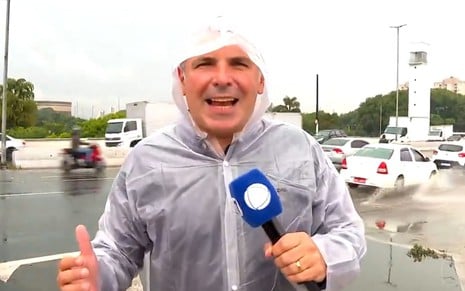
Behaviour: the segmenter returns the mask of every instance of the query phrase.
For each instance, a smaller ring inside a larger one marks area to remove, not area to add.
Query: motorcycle
[[[90,168],[95,169],[96,173],[101,173],[105,169],[106,165],[100,146],[97,144],[93,144],[89,145],[90,152],[91,151],[89,159],[86,159],[86,153],[82,152],[75,152],[70,148],[63,148],[62,153],[63,157],[61,165],[63,172],[67,173],[74,169],[85,168]]]

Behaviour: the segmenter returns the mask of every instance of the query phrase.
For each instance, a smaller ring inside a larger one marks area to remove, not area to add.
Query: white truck
[[[449,137],[453,135],[453,125],[438,125],[430,126],[427,124],[414,124],[409,117],[401,116],[403,117],[398,117],[398,123],[396,128],[396,117],[391,115],[388,125],[383,133],[386,139],[390,142],[395,141],[397,133],[397,141],[400,142],[423,141],[444,141]],[[422,132],[418,126],[424,127],[424,134],[420,133]]]
[[[448,138],[452,136],[454,133],[453,129],[453,125],[433,125],[435,126],[430,126],[430,129],[427,141],[444,141]]]
[[[390,142],[395,141],[397,136],[397,140],[402,142],[409,141],[408,133],[411,125],[409,117],[402,116],[397,118],[397,127],[396,124],[396,118],[395,116],[391,116],[389,120],[389,123],[382,135]]]
[[[141,140],[155,131],[176,121],[180,114],[178,109],[174,103],[170,102],[156,102],[152,103],[147,101],[140,101],[126,104],[126,118],[116,119],[112,119],[108,121],[105,136],[105,145],[108,147],[123,147],[128,148],[133,147]]]

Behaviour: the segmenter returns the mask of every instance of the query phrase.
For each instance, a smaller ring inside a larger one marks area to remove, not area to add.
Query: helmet
[[[74,135],[75,135],[80,133],[80,127],[76,126],[74,128],[73,126],[72,133]]]

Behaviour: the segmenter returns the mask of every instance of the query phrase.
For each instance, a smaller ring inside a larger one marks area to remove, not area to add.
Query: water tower
[[[410,120],[410,127],[409,132],[410,140],[425,140],[428,136],[430,124],[431,83],[429,79],[427,61],[427,53],[428,45],[425,43],[414,43],[412,47],[409,60],[409,73],[408,112],[408,116]]]

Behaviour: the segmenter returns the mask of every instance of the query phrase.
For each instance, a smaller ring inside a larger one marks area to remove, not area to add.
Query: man
[[[266,72],[262,58],[253,45],[237,33],[211,27],[201,34],[178,61],[173,74],[173,97],[184,117],[177,124],[157,132],[138,144],[127,157],[113,185],[103,214],[99,221],[99,229],[92,243],[84,226],[76,227],[76,235],[81,254],[76,258],[65,258],[59,263],[58,284],[61,290],[125,290],[143,265],[144,253],[149,255],[150,283],[151,290],[198,290],[207,291],[230,290],[294,290],[297,282],[314,281],[327,290],[341,290],[358,274],[361,258],[366,250],[363,222],[355,210],[347,188],[315,140],[301,129],[293,126],[262,119],[270,103],[267,93]],[[277,218],[287,232],[275,245],[271,246],[263,230],[249,227],[237,213],[228,189],[232,179],[256,166],[265,172],[279,192],[284,212]]]
[[[92,150],[88,147],[81,147],[81,145],[90,145],[90,143],[82,141],[80,137],[80,128],[76,127],[72,129],[71,144],[72,154],[73,152],[73,156],[76,160],[81,154],[85,154],[85,159],[86,163],[91,161],[91,156]]]
[[[389,141],[387,139],[385,134],[382,134],[379,140],[379,143],[389,143]]]

